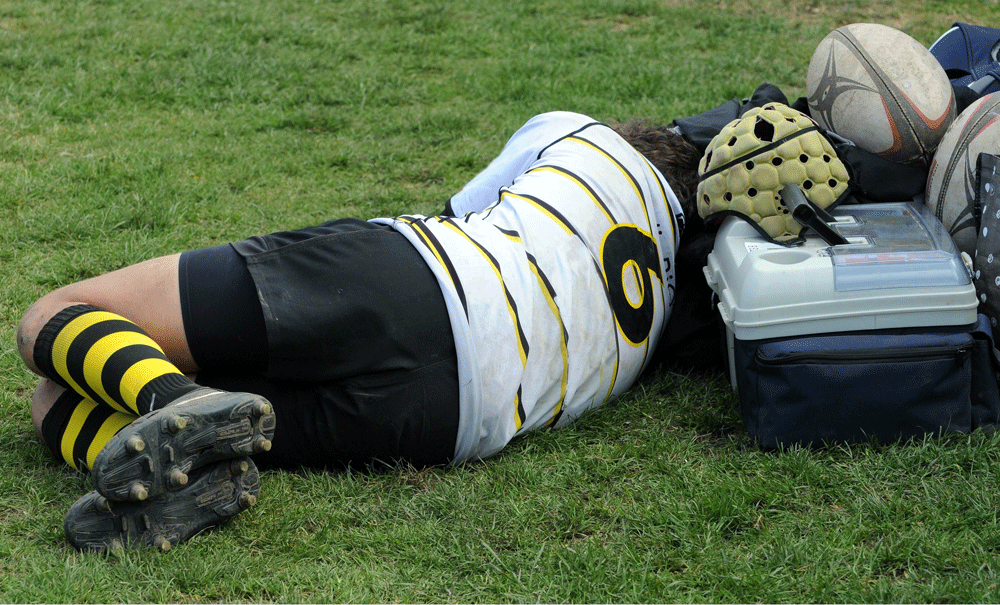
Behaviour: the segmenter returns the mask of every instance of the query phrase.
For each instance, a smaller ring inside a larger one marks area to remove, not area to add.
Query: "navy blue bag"
[[[1000,421],[1000,396],[993,364],[993,342],[989,320],[981,314],[974,326],[845,333],[754,341],[735,341],[734,357],[740,406],[746,428],[762,447],[818,446],[841,443],[857,443],[872,440],[890,442],[931,433],[965,433],[978,428],[996,428]]]
[[[945,69],[954,86],[970,88],[979,95],[988,94],[1000,90],[1000,61],[997,56],[1000,51],[1000,29],[957,22],[929,48],[931,53]]]
[[[733,354],[735,377],[743,419],[748,433],[766,448],[854,443],[872,440],[887,442],[941,433],[966,433],[978,429],[994,430],[1000,427],[1000,390],[997,372],[1000,362],[994,339],[1000,334],[1000,157],[985,153],[977,157],[975,199],[978,234],[973,277],[979,299],[979,313],[975,324],[968,326],[912,328],[871,332],[852,332],[751,341],[735,340]]]

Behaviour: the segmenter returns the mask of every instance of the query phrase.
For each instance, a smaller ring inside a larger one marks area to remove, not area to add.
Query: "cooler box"
[[[992,369],[992,338],[985,318],[977,314],[978,301],[968,258],[960,255],[942,225],[919,203],[843,205],[833,212],[836,221],[830,225],[850,243],[832,246],[813,234],[800,246],[787,247],[769,243],[747,222],[729,217],[720,229],[703,273],[718,298],[718,310],[725,327],[730,379],[737,392],[746,429],[763,447],[898,440],[931,432],[964,432],[997,422],[997,385]]]

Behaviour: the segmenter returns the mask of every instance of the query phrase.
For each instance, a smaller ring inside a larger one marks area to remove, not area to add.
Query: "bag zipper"
[[[957,345],[919,347],[903,351],[897,351],[887,355],[884,351],[870,349],[866,350],[849,350],[815,351],[788,353],[764,357],[758,347],[755,355],[756,361],[763,365],[780,365],[792,363],[807,364],[826,364],[835,365],[839,364],[874,363],[899,363],[911,361],[920,361],[953,357],[960,360],[972,352],[972,344]]]

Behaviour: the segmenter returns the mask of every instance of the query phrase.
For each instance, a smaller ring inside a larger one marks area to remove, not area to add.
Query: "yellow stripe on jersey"
[[[485,258],[493,270],[504,292],[508,309],[517,331],[517,342],[522,365],[525,366],[529,347],[517,311],[516,304],[503,278],[498,261],[481,245],[473,239],[450,220],[441,222],[472,244]]]
[[[505,189],[501,191],[501,200],[508,197],[520,200],[534,206],[550,217],[559,226],[569,235],[575,235],[579,237],[579,234],[566,218],[553,207],[536,197],[514,193]]]
[[[515,429],[520,430],[526,418],[526,414],[523,407],[522,398],[522,385],[519,385],[515,398]]]
[[[398,218],[411,226],[425,246],[434,256],[445,270],[454,287],[461,302],[467,319],[469,312],[465,293],[455,267],[441,245],[433,234],[426,227],[421,221],[411,217],[407,217],[403,216]]]
[[[442,255],[442,252],[439,247],[433,244],[429,238],[429,233],[427,233],[425,229],[420,228],[418,221],[410,219],[402,218],[400,219],[411,225],[418,236],[425,245],[437,259],[442,266],[446,266],[446,263]],[[455,281],[455,276],[451,275],[450,276],[453,282]]]
[[[612,380],[604,400],[604,403],[606,403],[611,399],[614,388],[616,384],[619,366],[619,360],[616,356],[613,372]]]
[[[578,142],[598,152],[612,162],[626,178],[629,182],[638,199],[641,201],[641,206],[645,214],[647,224],[651,230],[653,226],[650,220],[643,193],[636,179],[620,161],[589,140],[577,136],[573,136],[566,139]]]
[[[598,273],[601,277],[600,281],[604,290],[608,305],[608,309],[611,314],[611,319],[617,327],[618,320],[614,313],[610,293],[603,270],[595,258],[594,265]],[[616,351],[615,364],[610,386],[605,402],[610,398],[610,394],[614,387],[617,381],[618,369],[618,361],[620,358],[620,348],[618,338],[614,339]],[[603,377],[603,369],[602,371],[602,379]]]
[[[560,347],[563,365],[560,387],[560,398],[554,409],[552,418],[548,421],[547,426],[554,424],[561,415],[567,392],[568,376],[568,333],[565,327],[559,307],[555,300],[556,294],[544,272],[538,267],[536,259],[528,253],[527,258],[531,269],[539,283],[542,292],[558,324],[560,332]]]
[[[522,243],[522,241],[519,233],[515,231],[505,229],[495,226],[497,230],[501,232],[505,237],[515,243],[520,244]]]
[[[605,203],[599,198],[594,190],[580,177],[574,173],[564,168],[557,166],[541,166],[528,171],[530,173],[546,171],[555,173],[566,177],[580,187],[600,209],[611,224],[617,222]]]

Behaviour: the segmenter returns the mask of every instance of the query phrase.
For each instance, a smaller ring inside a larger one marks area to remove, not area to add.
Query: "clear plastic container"
[[[941,223],[932,216],[925,206],[906,203],[846,206],[834,214],[838,220],[832,227],[851,243],[829,248],[833,265],[835,289],[840,292],[879,289],[921,287],[962,286],[971,283],[971,277],[953,242]]]

